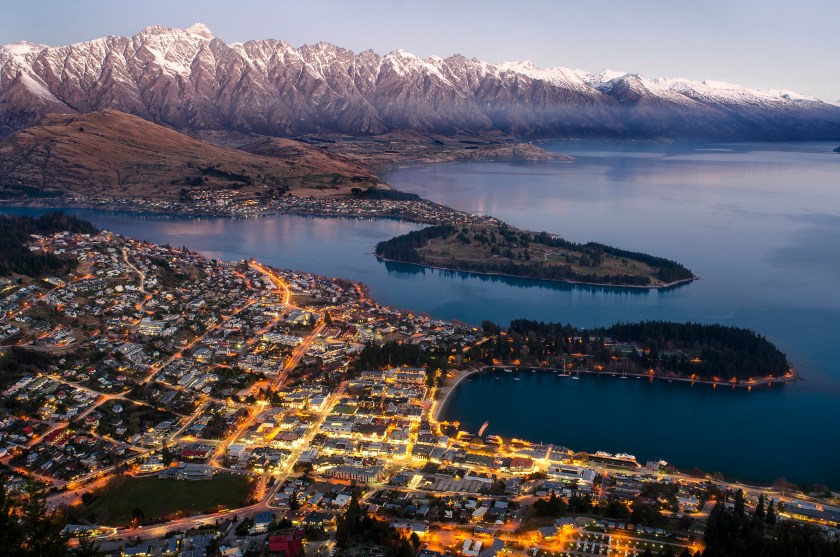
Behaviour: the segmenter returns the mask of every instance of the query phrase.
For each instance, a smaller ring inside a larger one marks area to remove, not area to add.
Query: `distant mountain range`
[[[295,48],[280,40],[261,40],[229,45],[214,37],[206,27],[198,23],[186,30],[152,26],[132,37],[113,36],[67,46],[45,46],[22,42],[0,47],[0,136],[31,126],[50,113],[74,114],[113,109],[136,115],[153,122],[189,132],[232,132],[277,136],[334,133],[358,136],[404,130],[442,134],[504,134],[522,138],[561,137],[595,137],[753,140],[819,139],[840,138],[840,105],[783,90],[757,90],[716,82],[666,78],[651,79],[620,72],[588,73],[561,68],[540,69],[527,62],[492,64],[458,55],[423,59],[399,49],[382,57],[370,50],[358,54],[326,43]]]

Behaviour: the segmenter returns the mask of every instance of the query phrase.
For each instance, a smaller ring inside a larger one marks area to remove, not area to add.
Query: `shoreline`
[[[567,279],[556,279],[535,277],[496,272],[483,272],[453,268],[443,267],[422,263],[418,263],[402,261],[386,258],[374,253],[377,259],[384,262],[396,263],[430,269],[434,269],[443,271],[458,272],[479,275],[504,277],[522,279],[587,286],[610,287],[625,289],[652,290],[665,290],[700,280],[700,276],[694,276],[690,278],[659,285],[635,285],[578,281]]]
[[[406,215],[400,215],[379,213],[375,214],[330,213],[300,209],[282,210],[268,210],[247,214],[239,214],[228,212],[208,212],[198,211],[194,212],[158,211],[153,208],[133,209],[116,204],[93,205],[89,204],[44,204],[32,203],[18,204],[0,200],[0,209],[69,210],[101,211],[145,217],[184,219],[219,219],[242,220],[287,215],[317,218],[335,218],[353,220],[382,219],[413,224],[434,226],[443,222]],[[630,289],[641,291],[666,290],[689,284],[702,278],[697,276],[668,283],[652,285],[642,285],[620,284],[545,278],[496,272],[483,272],[438,266],[429,264],[402,261],[381,257],[374,250],[373,254],[379,261],[409,265],[421,268],[472,274],[479,276],[493,276],[555,283],[609,288]],[[464,213],[467,218],[496,219],[491,216],[480,216]],[[460,213],[443,205],[428,201],[432,206]],[[348,201],[354,198],[340,199],[335,201]]]
[[[545,372],[561,371],[556,368],[547,368],[510,365],[506,367],[500,366],[485,366],[459,371],[453,382],[442,387],[435,393],[434,410],[430,417],[435,424],[441,424],[440,417],[447,405],[452,394],[464,380],[477,374],[490,372],[503,373],[505,368],[520,372],[526,370],[535,370]],[[794,369],[792,376],[783,378],[766,378],[762,381],[751,384],[742,384],[735,386],[727,382],[715,382],[711,380],[692,380],[688,378],[671,378],[663,376],[652,376],[645,374],[626,374],[638,378],[677,380],[683,382],[706,384],[716,387],[717,385],[728,386],[734,389],[771,384],[785,384],[796,381],[799,377]],[[738,486],[749,489],[757,489],[784,493],[771,484],[767,484],[751,479],[724,475],[720,478],[714,476],[715,472],[705,472],[705,479],[718,485],[727,486]],[[698,480],[698,476],[689,473],[690,469],[674,466],[675,473],[668,473],[669,476],[691,480]],[[604,375],[620,375],[609,372],[599,372],[592,370],[577,370],[581,372],[597,376]],[[534,445],[534,441],[525,441]]]
[[[458,371],[454,381],[450,384],[446,384],[436,390],[434,402],[435,406],[434,411],[431,416],[432,420],[436,423],[440,422],[440,415],[448,402],[450,395],[464,379],[476,374],[481,373],[487,369],[484,366],[479,368],[472,368],[465,370]]]
[[[70,210],[98,211],[139,216],[178,219],[220,219],[243,220],[286,215],[303,216],[317,218],[337,218],[353,220],[380,219],[430,226],[442,224],[462,224],[459,219],[426,218],[422,215],[412,213],[411,206],[404,214],[374,209],[369,213],[328,211],[303,207],[291,207],[275,206],[248,212],[196,209],[185,207],[166,209],[142,206],[138,208],[133,199],[99,203],[40,203],[34,199],[29,199],[24,202],[17,202],[0,198],[0,209],[24,209],[62,211]],[[455,210],[431,201],[421,199],[411,201],[453,216],[459,216],[464,220],[477,219],[483,221],[498,219],[487,215],[475,215]],[[324,198],[327,202],[343,203],[353,202],[362,203],[366,201],[375,202],[384,200],[365,200],[353,197]],[[309,198],[299,197],[300,201],[309,201]]]
[[[721,387],[728,387],[732,389],[743,389],[750,390],[755,387],[778,385],[784,385],[801,380],[795,369],[790,376],[774,377],[767,377],[748,382],[741,381],[734,383],[727,381],[716,381],[712,379],[692,379],[688,377],[675,376],[671,377],[662,375],[638,373],[631,373],[621,374],[608,371],[586,370],[575,370],[570,372],[566,371],[567,376],[571,376],[576,373],[596,376],[625,377],[642,378],[652,380],[665,380],[669,382],[678,382],[705,385],[709,385],[714,388]],[[458,371],[454,381],[439,388],[435,395],[435,407],[432,417],[435,422],[440,422],[440,416],[448,403],[452,393],[464,380],[473,375],[490,372],[502,373],[504,369],[519,371],[560,372],[559,368],[516,365],[503,366],[485,365],[485,366]]]

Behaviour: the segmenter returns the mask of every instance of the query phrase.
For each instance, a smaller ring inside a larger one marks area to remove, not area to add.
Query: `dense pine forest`
[[[525,320],[514,320],[506,332],[494,324],[485,321],[484,332],[490,339],[479,347],[483,361],[493,363],[561,367],[564,360],[570,369],[598,369],[609,372],[648,373],[653,370],[655,375],[692,377],[699,379],[742,380],[787,374],[790,367],[785,354],[765,338],[747,329],[717,325],[652,321],[636,323],[620,323],[607,328],[581,329],[566,325]]]
[[[66,270],[73,262],[51,254],[33,253],[27,246],[31,234],[47,235],[62,231],[93,234],[99,231],[89,222],[58,212],[52,212],[37,218],[25,216],[0,216],[0,277],[15,273],[36,277],[59,273]]]
[[[778,523],[776,505],[772,500],[766,503],[762,494],[755,509],[746,507],[745,496],[741,489],[734,493],[721,493],[717,503],[709,515],[704,538],[706,545],[701,557],[840,557],[840,542],[827,540],[817,527],[786,522]],[[726,504],[731,498],[731,505]]]
[[[427,244],[430,239],[445,237],[455,232],[456,228],[451,225],[438,225],[411,232],[404,235],[395,237],[389,240],[378,243],[375,250],[376,256],[395,261],[411,263],[422,263],[422,258],[420,254],[417,250]]]

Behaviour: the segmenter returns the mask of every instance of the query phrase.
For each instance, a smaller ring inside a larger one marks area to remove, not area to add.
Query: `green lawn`
[[[202,481],[172,480],[153,478],[128,478],[124,483],[105,493],[91,504],[87,510],[97,515],[103,524],[115,526],[128,524],[131,520],[133,509],[138,508],[142,509],[146,522],[180,511],[195,512],[216,509],[220,504],[232,509],[245,505],[249,491],[248,477],[236,475],[216,475],[212,480]]]

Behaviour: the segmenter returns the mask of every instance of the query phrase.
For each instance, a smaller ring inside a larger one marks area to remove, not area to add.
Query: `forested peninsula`
[[[502,222],[459,225],[443,224],[408,233],[377,244],[375,253],[379,259],[453,270],[547,280],[604,285],[655,288],[661,288],[691,281],[696,278],[690,270],[675,261],[642,253],[629,251],[593,242],[582,244],[572,242],[546,232],[535,232],[517,229]]]
[[[507,330],[487,321],[483,326],[487,341],[472,349],[479,352],[471,356],[491,365],[509,365],[558,368],[572,373],[576,370],[685,379],[746,386],[769,380],[776,382],[795,379],[796,375],[784,353],[764,337],[748,329],[713,324],[679,323],[656,321],[616,324],[605,328],[583,329],[557,323],[546,323],[522,319],[512,321]]]

